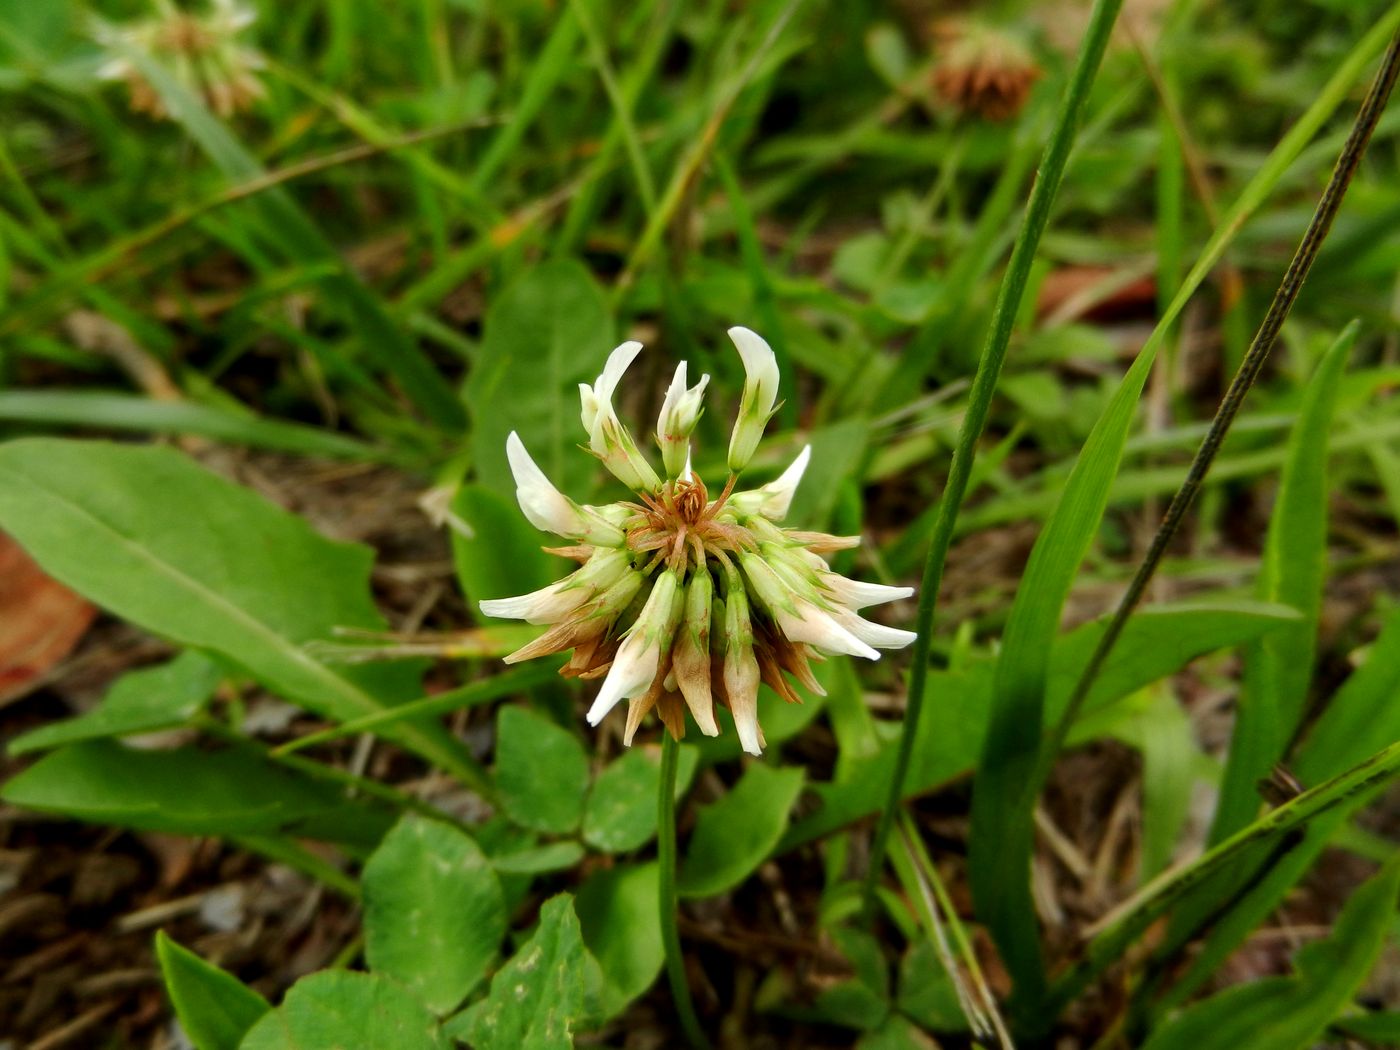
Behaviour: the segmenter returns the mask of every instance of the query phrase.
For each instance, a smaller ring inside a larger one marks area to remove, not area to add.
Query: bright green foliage
[[[436,1013],[443,1014],[456,1007],[483,977],[506,932],[507,915],[500,885],[492,865],[472,838],[445,823],[408,815],[391,830],[367,862],[362,873],[365,913],[365,954],[372,971],[397,979],[412,990]]]
[[[683,853],[684,859],[679,876],[678,889],[682,897],[703,897],[718,894],[734,887],[754,871],[776,845],[787,825],[788,814],[803,786],[804,777],[800,768],[778,768],[754,763],[723,798],[700,810],[694,833]]]
[[[348,971],[327,970],[304,977],[293,986],[280,1006],[259,1019],[240,1044],[240,1050],[359,1050],[373,1046],[377,1050],[448,1050],[451,1044],[428,1009],[403,986],[384,976]]]
[[[571,898],[563,893],[546,901],[541,909],[539,923],[532,935],[492,979],[489,996],[457,1017],[447,1027],[452,1035],[478,1050],[572,1050],[574,1033],[597,1011],[597,997],[601,979],[597,963],[584,945]]]
[[[336,627],[383,628],[368,595],[369,551],[324,539],[305,522],[250,492],[203,469],[172,449],[28,438],[0,446],[0,522],[51,575],[119,616],[182,644],[211,651],[246,670],[286,698],[333,719],[349,719],[417,695],[416,669],[402,664],[330,665],[307,653],[305,643],[330,640]],[[396,724],[386,735],[475,780],[475,766],[462,749],[434,724]]]
[[[223,675],[219,666],[198,652],[185,651],[166,664],[130,672],[120,678],[97,707],[75,718],[39,727],[14,739],[7,748],[12,755],[52,748],[63,744],[149,732],[181,724],[202,709],[211,698]]]
[[[1337,1017],[1350,1003],[1378,957],[1394,913],[1400,882],[1400,863],[1392,862],[1378,875],[1351,896],[1328,937],[1300,948],[1294,960],[1295,973],[1287,977],[1269,977],[1232,987],[1188,1009],[1153,1035],[1143,1050],[1305,1050],[1313,1045],[1330,1021]]]
[[[339,787],[275,765],[251,747],[239,746],[211,752],[188,747],[171,750],[136,750],[109,740],[73,744],[50,753],[5,784],[0,797],[17,806],[130,828],[193,835],[286,834],[331,840],[368,847],[377,842],[392,821],[391,813],[376,802],[347,799]]]
[[[638,866],[623,865],[594,872],[579,888],[575,904],[584,941],[600,965],[603,980],[601,1002],[604,1017],[614,1017],[655,982],[663,967],[663,948],[657,913],[658,871],[655,862]]]
[[[1289,437],[1288,451],[1269,525],[1258,589],[1260,599],[1294,606],[1303,615],[1299,621],[1251,644],[1245,651],[1244,683],[1218,808],[1212,830],[1212,841],[1219,841],[1251,820],[1259,805],[1255,784],[1281,756],[1303,714],[1312,677],[1326,567],[1329,482],[1327,468],[1329,441],[1339,384],[1360,326],[1354,322],[1334,341],[1307,384],[1297,421]]]
[[[472,417],[477,478],[488,488],[513,502],[515,485],[505,459],[506,435],[515,430],[541,469],[564,493],[579,497],[592,474],[589,458],[578,455],[578,383],[593,383],[613,346],[613,324],[598,286],[583,266],[570,261],[544,264],[529,271],[495,300],[484,321],[484,338],[465,390]]]
[[[541,832],[562,834],[574,831],[579,825],[589,778],[588,757],[576,735],[539,715],[520,707],[509,705],[501,707],[497,720],[496,782],[506,814],[521,826]]]
[[[237,1050],[245,1034],[271,1007],[262,997],[227,972],[203,960],[168,937],[162,931],[157,933],[155,943],[162,976],[182,1030],[197,1050]]]
[[[476,484],[461,486],[452,499],[451,510],[457,521],[451,523],[452,553],[458,579],[465,597],[473,604],[483,599],[498,598],[531,592],[550,584],[559,575],[551,572],[551,559],[541,550],[539,533],[522,518],[513,499]],[[464,535],[457,522],[471,530],[471,535]]]
[[[590,846],[607,852],[620,853],[638,849],[655,836],[657,822],[656,797],[660,780],[660,758],[654,751],[638,747],[630,750],[608,765],[595,779],[586,801],[583,815],[582,836]],[[696,769],[697,756],[693,748],[683,748],[680,755],[677,783],[677,799],[684,794]]]

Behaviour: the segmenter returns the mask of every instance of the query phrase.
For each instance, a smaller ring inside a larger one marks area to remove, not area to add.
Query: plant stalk
[[[1146,554],[1077,683],[1045,749],[1044,765],[1059,751],[1098,674],[1179,529],[1249,391],[1263,367],[1318,254],[1375,129],[1400,72],[1400,33],[1391,40],[1378,73],[1361,107],[1314,214],[1250,346],[1233,379],[1182,484],[1172,500]]]
[[[666,969],[679,1021],[689,1044],[697,1050],[708,1050],[709,1043],[700,1027],[688,986],[677,926],[678,901],[676,887],[677,848],[675,798],[680,744],[667,732],[663,732],[661,772],[658,799],[658,898],[660,927],[662,934]]]
[[[998,294],[991,325],[974,378],[968,404],[930,540],[921,581],[906,713],[885,804],[876,827],[863,894],[863,912],[866,923],[874,920],[875,896],[894,819],[899,809],[922,712],[937,597],[959,510],[967,489],[977,446],[984,430],[995,390],[1041,236],[1046,228],[1081,117],[1123,0],[1097,0],[1068,88],[1034,183],[1022,226]]]

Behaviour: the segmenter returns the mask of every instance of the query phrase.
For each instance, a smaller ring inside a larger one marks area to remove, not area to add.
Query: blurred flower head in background
[[[934,27],[937,61],[933,74],[934,87],[945,101],[959,110],[988,120],[1003,121],[1015,117],[1025,105],[1032,87],[1041,74],[1041,70],[1027,46],[1008,29],[970,18],[947,18],[939,21]]]
[[[856,545],[860,540],[780,527],[811,455],[807,447],[780,477],[756,489],[736,491],[736,479],[752,457],[775,406],[779,385],[778,365],[770,346],[753,331],[737,326],[728,332],[744,362],[746,380],[727,455],[728,478],[716,496],[690,466],[690,436],[700,416],[708,376],[687,388],[686,363],[680,363],[664,400],[656,430],[666,476],[663,481],[617,416],[613,400],[619,382],[642,344],[626,342],[614,351],[594,385],[581,384],[582,421],[592,451],[637,498],[601,507],[580,506],[558,491],[538,468],[515,433],[508,436],[507,451],[521,509],[533,525],[575,542],[551,551],[582,563],[571,576],[528,595],[480,602],[484,614],[551,626],[542,636],[505,658],[510,663],[573,649],[562,675],[603,681],[587,718],[595,726],[622,700],[629,701],[624,740],[629,745],[643,717],[654,708],[673,737],[684,736],[686,710],[705,735],[718,735],[716,704],[730,708],[743,749],[758,755],[765,743],[757,712],[758,685],[765,683],[788,702],[801,701],[789,678],[821,695],[809,663],[828,653],[879,659],[879,649],[903,648],[915,635],[865,620],[857,610],[910,596],[912,589],[857,582],[833,573],[821,555]]]
[[[232,0],[213,0],[201,14],[182,10],[170,0],[156,0],[154,16],[142,21],[120,25],[99,21],[93,33],[108,55],[98,72],[101,79],[125,82],[129,91],[131,109],[161,119],[170,117],[164,101],[131,56],[134,52],[162,66],[218,116],[226,118],[250,107],[266,93],[257,73],[265,67],[265,59],[258,50],[239,41],[240,35],[255,21],[255,11]]]

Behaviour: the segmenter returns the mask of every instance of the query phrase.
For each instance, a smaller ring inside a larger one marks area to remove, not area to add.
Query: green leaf
[[[372,848],[393,821],[391,811],[364,799],[347,800],[342,788],[307,777],[270,762],[253,748],[239,746],[211,752],[191,747],[160,751],[132,749],[107,739],[70,745],[50,753],[6,783],[0,793],[5,801],[34,810],[135,829],[193,835],[291,834]]]
[[[1201,601],[1142,609],[1129,620],[1103,672],[1087,698],[1082,719],[1105,713],[1124,697],[1174,672],[1202,654],[1239,644],[1298,617],[1294,610],[1253,601]],[[905,797],[924,793],[972,769],[985,739],[993,667],[978,661],[959,671],[931,671],[926,684],[927,717],[921,720]],[[870,759],[850,763],[848,776],[842,783],[811,785],[823,807],[797,823],[779,847],[786,850],[876,812],[883,806],[894,745],[890,743]],[[1075,629],[1055,641],[1047,684],[1046,706],[1049,717],[1057,718],[1107,622],[1102,619]]]
[[[492,980],[489,996],[450,1021],[448,1033],[477,1050],[572,1050],[575,1028],[596,1012],[597,991],[602,983],[598,965],[584,945],[570,896],[562,893],[544,903],[536,930]]]
[[[581,743],[573,733],[523,707],[508,704],[500,709],[497,720],[496,762],[495,775],[501,801],[507,815],[520,826],[545,833],[566,834],[578,828],[589,781],[589,761]]]
[[[1266,870],[1260,872],[1257,858],[1235,865],[1203,883],[1181,904],[1181,915],[1168,948],[1191,936],[1202,915],[1212,918],[1206,941],[1165,1001],[1179,1003],[1214,972],[1246,935],[1278,907],[1290,890],[1319,857],[1340,828],[1381,791],[1378,786],[1350,795],[1341,805],[1312,819],[1302,840],[1282,856],[1271,859]],[[1331,698],[1290,763],[1294,773],[1304,785],[1317,786],[1361,763],[1400,736],[1400,707],[1390,702],[1400,691],[1400,609],[1392,612],[1364,662]],[[1237,903],[1224,915],[1217,914],[1219,900],[1237,899]]]
[[[959,1032],[967,1030],[968,1024],[958,997],[958,990],[939,958],[932,940],[926,937],[913,942],[901,960],[897,1004],[899,1009],[922,1025],[941,1032]]]
[[[824,528],[833,511],[843,482],[854,475],[860,464],[869,439],[870,424],[866,419],[852,418],[828,425],[812,432],[810,439],[812,454],[810,464],[795,492],[786,521],[809,528]]]
[[[155,940],[156,951],[165,985],[181,1028],[196,1050],[237,1050],[245,1034],[271,1007],[262,996],[225,971],[205,961],[169,938],[163,931],[158,931]]]
[[[142,432],[198,435],[223,442],[355,461],[392,462],[397,458],[394,453],[335,432],[191,401],[163,401],[141,396],[85,390],[44,390],[0,390],[0,420]]]
[[[622,865],[594,871],[579,888],[576,906],[584,942],[600,964],[603,980],[601,997],[602,1017],[609,1018],[618,1015],[634,1000],[651,988],[661,972],[664,961],[664,948],[658,920],[658,868],[655,862],[639,866]]]
[[[605,768],[596,778],[585,804],[581,834],[585,842],[597,849],[614,853],[628,852],[644,845],[657,833],[657,802],[660,774],[660,753],[655,747],[636,746],[632,748]],[[698,756],[693,748],[683,746],[680,751],[675,798],[680,799],[687,790],[696,768]]]
[[[258,1021],[240,1044],[240,1050],[355,1050],[372,1047],[376,1050],[449,1050],[451,1044],[428,1009],[406,989],[385,976],[342,970],[327,970],[306,976],[294,985],[281,1005]]]
[[[381,711],[390,703],[419,696],[416,665],[329,665],[307,652],[306,643],[328,639],[339,626],[383,630],[385,623],[371,602],[367,585],[372,555],[366,548],[330,542],[301,520],[256,495],[201,468],[174,450],[54,439],[24,439],[0,445],[0,527],[12,533],[49,574],[126,620],[187,646],[209,650],[242,667],[274,691],[318,714],[341,721]],[[478,787],[485,780],[464,747],[436,722],[416,721],[386,727],[385,734]]]
[[[118,679],[97,707],[79,716],[39,727],[14,739],[7,750],[16,755],[81,741],[143,733],[179,725],[201,710],[211,698],[222,677],[222,672],[217,664],[196,651],[185,651],[167,663],[126,673]]]
[[[441,822],[408,814],[389,832],[364,867],[362,878],[365,912],[365,954],[371,970],[395,978],[413,990],[435,1012],[442,1015],[457,1006],[483,977],[506,932],[507,920],[501,886],[489,860],[470,836]]]
[[[969,862],[977,914],[987,925],[1013,978],[1032,999],[1044,983],[1044,968],[1030,886],[1030,863],[1034,832],[1032,813],[1039,788],[1045,701],[1050,655],[1070,586],[1097,531],[1141,390],[1155,356],[1143,349],[1088,438],[1063,489],[1059,503],[1032,550],[1009,615],[993,685],[991,715],[974,783]]]
[[[587,270],[574,260],[556,260],[530,269],[496,298],[486,316],[478,359],[467,380],[466,395],[473,422],[472,437],[478,481],[505,499],[513,500],[515,486],[505,455],[505,438],[514,429],[545,474],[563,491],[578,498],[592,485],[597,463],[576,446],[585,439],[579,419],[578,383],[594,383],[613,345],[613,324],[603,295]]]
[[[788,814],[802,789],[804,777],[801,768],[777,768],[755,763],[749,766],[739,781],[723,798],[701,809],[679,874],[678,889],[680,896],[693,898],[717,895],[737,886],[757,868],[777,844],[787,826]]]
[[[1382,1046],[1391,1047],[1400,1045],[1400,1012],[1392,1011],[1377,1011],[1349,1016],[1333,1021],[1332,1031],[1339,1036],[1359,1041],[1366,1046]]]
[[[1143,771],[1142,840],[1139,863],[1138,881],[1146,881],[1168,867],[1189,813],[1192,790],[1198,777],[1209,763],[1196,743],[1190,719],[1170,689],[1158,687],[1145,689],[1125,703],[1079,719],[1069,743],[1110,735],[1137,749],[1142,755]]]
[[[481,615],[477,606],[480,600],[515,596],[542,588],[564,573],[551,571],[559,561],[545,554],[540,545],[540,534],[529,525],[513,501],[479,485],[462,485],[454,496],[451,507],[452,514],[474,534],[469,537],[454,527],[451,533],[452,554],[457,576],[472,612],[487,622],[497,622]]]
[[[566,870],[577,864],[585,856],[585,850],[576,842],[563,841],[491,855],[489,859],[492,866],[498,873],[510,875],[531,875]]]
[[[1397,892],[1400,888],[1400,861],[1393,862],[1351,896],[1327,939],[1303,946],[1295,958],[1295,974],[1287,977],[1270,977],[1235,986],[1193,1006],[1153,1034],[1143,1050],[1304,1050],[1313,1045],[1329,1023],[1348,1007],[1377,960],[1395,911]]]
[[[1289,439],[1287,455],[1269,524],[1258,591],[1262,599],[1291,605],[1304,613],[1300,621],[1253,643],[1245,650],[1244,681],[1210,841],[1218,842],[1254,818],[1261,802],[1255,785],[1282,755],[1302,716],[1312,678],[1322,591],[1326,573],[1327,510],[1329,490],[1327,474],[1328,444],[1340,379],[1359,330],[1359,321],[1345,328],[1319,363],[1306,388],[1300,412]]]

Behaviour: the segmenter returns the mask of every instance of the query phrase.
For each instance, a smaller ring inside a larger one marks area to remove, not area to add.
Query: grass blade
[[[1328,442],[1341,376],[1361,325],[1354,320],[1326,353],[1307,385],[1302,409],[1289,441],[1288,455],[1270,520],[1258,597],[1300,609],[1303,619],[1251,644],[1245,651],[1244,683],[1210,840],[1219,841],[1251,820],[1261,802],[1255,785],[1281,757],[1303,713],[1312,677],[1326,563],[1328,481]]]
[[[1040,239],[1049,221],[1051,208],[1064,173],[1073,140],[1121,5],[1121,0],[1097,0],[1026,210],[1024,222],[998,295],[991,326],[979,363],[929,547],[921,584],[906,716],[895,764],[890,777],[888,800],[876,829],[865,890],[866,914],[870,915],[893,820],[902,793],[922,710],[936,600],[956,518],[968,484],[977,445],[982,434]],[[1032,943],[1014,970],[1028,973],[1039,970],[1039,947]]]
[[[281,189],[270,189],[250,200],[262,236],[291,260],[311,267],[332,261],[336,267],[320,281],[329,303],[342,312],[357,333],[359,346],[402,385],[405,393],[435,424],[454,431],[466,425],[466,413],[451,386],[422,351],[400,328],[379,297],[359,279],[305,212]],[[168,109],[215,164],[233,183],[266,179],[267,173],[255,157],[165,68],[134,48],[126,47],[123,53],[159,93]]]

